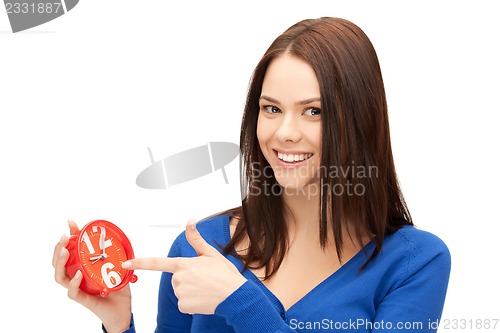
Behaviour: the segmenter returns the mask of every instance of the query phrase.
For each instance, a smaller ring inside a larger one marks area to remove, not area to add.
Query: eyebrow
[[[298,105],[306,105],[315,102],[321,102],[321,98],[319,97],[315,97],[311,98],[296,102],[295,104]],[[272,103],[280,104],[281,103],[277,100],[271,97],[264,95],[263,94],[260,98],[260,100],[263,99]]]

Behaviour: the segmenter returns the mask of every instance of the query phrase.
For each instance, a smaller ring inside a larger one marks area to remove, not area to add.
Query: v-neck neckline
[[[365,253],[369,254],[373,249],[373,242],[370,241],[352,257],[310,290],[295,302],[286,310],[280,299],[256,276],[254,272],[248,269],[246,275],[255,283],[260,287],[273,304],[277,305],[284,314],[289,313],[316,293],[326,284],[337,279],[339,279],[353,269],[361,268],[362,261],[367,259]],[[224,227],[225,245],[231,240],[230,225],[230,216],[227,216],[226,223],[224,223]],[[244,267],[244,263],[239,259],[233,256],[232,256],[238,265],[240,270]]]

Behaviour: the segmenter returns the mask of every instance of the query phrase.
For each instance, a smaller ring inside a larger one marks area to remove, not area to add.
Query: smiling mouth
[[[314,155],[311,153],[289,154],[287,154],[276,151],[279,160],[289,163],[298,163],[306,160],[312,157]]]

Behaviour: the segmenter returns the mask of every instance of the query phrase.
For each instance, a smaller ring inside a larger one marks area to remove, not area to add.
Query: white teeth
[[[278,153],[278,158],[286,162],[297,162],[305,160],[310,158],[313,154],[310,153],[306,154],[286,154],[279,152]]]

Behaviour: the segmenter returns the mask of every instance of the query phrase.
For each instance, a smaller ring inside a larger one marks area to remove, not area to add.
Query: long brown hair
[[[265,53],[255,69],[250,82],[241,128],[240,145],[242,157],[242,189],[246,194],[240,207],[224,212],[240,219],[231,241],[223,248],[224,253],[234,255],[245,263],[245,268],[265,268],[265,280],[274,274],[280,266],[288,247],[288,237],[284,214],[286,209],[280,195],[255,195],[260,190],[264,194],[264,187],[279,186],[274,176],[264,170],[270,168],[260,149],[256,134],[261,90],[267,68],[273,59],[286,53],[308,62],[314,70],[320,85],[322,134],[321,157],[319,221],[319,242],[323,248],[328,244],[328,227],[332,228],[338,257],[342,261],[342,233],[348,221],[354,222],[355,239],[361,244],[363,235],[371,235],[375,248],[363,267],[376,257],[382,247],[384,236],[397,230],[406,224],[413,225],[411,217],[398,183],[391,148],[386,99],[382,76],[376,52],[367,36],[358,26],[344,19],[324,17],[304,20],[292,26],[276,39]],[[234,247],[247,237],[250,243],[245,253],[236,253]],[[346,192],[338,193],[335,189],[344,188],[349,184],[359,192],[353,195]],[[344,172],[330,173],[333,167]]]

